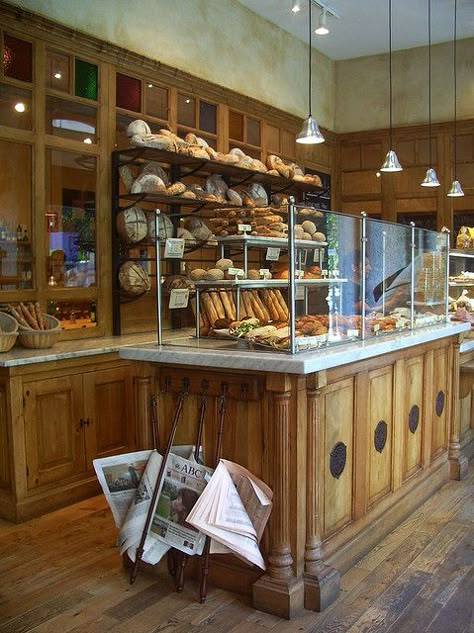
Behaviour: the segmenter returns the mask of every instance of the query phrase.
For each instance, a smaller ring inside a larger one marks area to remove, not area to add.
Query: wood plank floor
[[[197,584],[188,580],[182,594],[175,593],[169,576],[152,577],[142,574],[131,588],[114,544],[116,534],[111,515],[102,497],[92,499],[17,526],[6,522],[0,522],[0,633],[221,633],[295,633],[301,631],[312,633],[474,633],[474,467],[470,466],[469,476],[465,481],[448,483],[342,577],[342,591],[338,600],[322,614],[307,612],[290,622],[252,609],[248,601],[226,591],[210,588],[207,604],[201,605],[196,601]]]

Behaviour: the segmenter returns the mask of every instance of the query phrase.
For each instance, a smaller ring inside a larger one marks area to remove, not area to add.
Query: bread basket
[[[0,312],[0,352],[7,352],[12,348],[16,341],[18,334],[18,324],[16,320],[11,316],[3,312]]]
[[[19,324],[19,340],[22,345],[27,348],[38,349],[48,348],[56,343],[61,333],[61,329],[59,320],[53,316],[47,314],[43,314],[43,319],[48,329],[42,330],[36,330],[27,328]]]

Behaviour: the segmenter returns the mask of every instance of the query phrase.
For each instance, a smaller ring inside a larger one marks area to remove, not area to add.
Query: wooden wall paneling
[[[368,470],[367,447],[369,441],[368,426],[368,417],[369,413],[367,396],[369,388],[368,370],[357,372],[354,381],[355,412],[354,423],[354,461],[353,484],[353,514],[354,520],[358,520],[366,514],[368,505]]]
[[[279,155],[281,151],[280,138],[280,129],[275,125],[268,123],[264,122],[262,128],[263,135],[263,139],[264,144],[263,149],[266,155],[274,153]]]
[[[428,350],[424,356],[424,382],[423,405],[422,410],[423,414],[421,419],[423,432],[422,436],[423,454],[423,468],[427,468],[431,465],[432,457],[433,429],[434,419],[434,408],[433,403],[435,387],[433,382],[434,378],[434,354],[433,350]]]
[[[459,336],[449,347],[448,356],[448,402],[449,406],[448,415],[449,434],[448,445],[448,455],[450,478],[457,480],[465,479],[468,473],[468,460],[466,456],[461,453],[461,442],[460,409],[459,405],[460,393],[460,343],[463,336]]]
[[[369,169],[375,172],[378,171],[381,164],[381,156],[383,156],[383,150],[382,143],[379,141],[375,142],[368,142],[361,147],[361,169]]]
[[[296,135],[298,132],[281,129],[280,140],[281,148],[281,152],[284,157],[290,159],[295,160],[297,152],[296,145]]]
[[[10,404],[11,426],[11,435],[9,439],[11,476],[12,480],[12,488],[16,502],[26,497],[28,490],[27,483],[28,469],[26,448],[25,441],[25,427],[24,402],[22,380],[20,377],[10,377],[8,387],[7,400]]]
[[[11,477],[10,450],[9,446],[10,442],[9,421],[9,407],[7,397],[7,386],[6,382],[2,381],[0,383],[0,420],[2,421],[0,427],[0,488],[10,489],[11,485]]]
[[[433,358],[433,396],[431,406],[433,413],[432,454],[432,458],[434,458],[447,449],[448,418],[447,416],[449,393],[447,392],[448,384],[448,356],[447,349],[444,347],[439,350],[434,351]]]
[[[374,215],[381,215],[381,200],[361,200],[352,202],[346,201],[342,202],[342,206],[341,210],[345,213],[359,215],[361,211],[365,211],[369,216]]]
[[[323,391],[322,404],[322,413],[324,421],[324,435],[321,439],[324,453],[324,493],[322,502],[323,518],[322,534],[325,539],[351,521],[353,517],[352,507],[353,499],[354,431],[353,427],[354,399],[354,378],[349,378],[342,381],[328,385]],[[344,444],[346,457],[344,469],[339,476],[332,475],[330,467],[331,453],[339,443]]]
[[[362,168],[362,149],[363,145],[362,143],[354,144],[347,144],[342,143],[341,148],[341,159],[340,168],[341,172],[352,171],[360,171]]]
[[[407,359],[399,359],[394,363],[393,376],[393,391],[392,395],[393,403],[393,431],[392,454],[392,465],[393,469],[392,480],[392,490],[395,491],[401,487],[403,479],[404,463],[407,449],[407,445],[405,429],[406,425],[405,405],[407,394],[405,376]]]
[[[218,104],[217,109],[217,151],[224,153],[226,153],[230,150],[229,143],[229,110],[228,106],[222,104]]]
[[[407,479],[418,471],[422,466],[422,442],[424,431],[424,418],[423,401],[424,379],[424,366],[423,357],[418,356],[407,359],[405,370],[405,392],[404,405],[401,422],[403,430],[404,445],[405,447],[402,474],[403,480]],[[410,414],[412,421],[410,430],[409,423]],[[416,429],[414,420],[418,419]]]
[[[369,465],[368,486],[368,504],[369,508],[392,490],[392,447],[393,425],[393,400],[390,396],[393,392],[393,365],[369,373],[368,381],[369,385],[368,397],[369,401],[369,414],[367,420],[369,425],[368,436],[367,457]],[[377,446],[378,440],[382,444]],[[385,429],[385,442],[383,439]]]
[[[353,195],[363,196],[369,194],[380,195],[381,191],[381,178],[378,178],[374,170],[358,170],[360,171],[342,172],[342,194],[343,198]]]

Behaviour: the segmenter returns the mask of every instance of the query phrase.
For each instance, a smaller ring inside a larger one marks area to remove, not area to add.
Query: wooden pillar
[[[322,442],[320,400],[322,388],[327,384],[326,372],[322,371],[312,376],[308,382],[307,397],[307,474],[306,533],[304,587],[304,608],[318,611],[322,611],[338,597],[340,590],[340,574],[336,569],[322,562],[321,521],[322,508],[320,506],[320,487],[323,481]]]
[[[150,409],[151,404],[152,384],[152,375],[135,375],[134,384],[135,382],[135,410],[137,434],[137,449],[153,448],[153,444]],[[141,363],[142,367],[139,367],[140,363],[136,363],[135,368],[138,374],[142,369],[145,363]]]
[[[304,592],[302,578],[297,578],[293,572],[293,559],[291,551],[290,521],[297,522],[299,517],[290,517],[290,481],[292,474],[290,467],[290,425],[292,389],[290,376],[273,374],[267,377],[267,389],[271,394],[269,413],[269,426],[272,430],[272,441],[269,449],[272,462],[272,482],[274,497],[270,528],[270,552],[267,573],[252,586],[254,608],[288,619],[294,617],[303,608]]]
[[[467,477],[468,473],[468,459],[461,453],[460,438],[460,419],[459,402],[460,392],[459,388],[460,384],[460,343],[463,336],[459,336],[452,347],[453,356],[452,369],[451,409],[450,413],[449,424],[448,455],[450,479],[461,480]]]

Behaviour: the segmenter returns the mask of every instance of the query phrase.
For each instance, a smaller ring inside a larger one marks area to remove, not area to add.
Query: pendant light
[[[307,144],[314,144],[323,143],[325,140],[319,129],[316,119],[313,118],[311,113],[312,97],[312,48],[311,43],[312,29],[311,22],[312,0],[308,0],[309,18],[308,17],[309,27],[309,103],[308,116],[303,123],[302,128],[296,139],[296,143]]]
[[[447,194],[448,197],[461,197],[465,195],[460,184],[456,177],[457,158],[456,153],[456,147],[457,131],[456,127],[457,111],[457,64],[456,53],[457,31],[457,0],[454,0],[454,34],[453,45],[454,87],[454,160],[453,165],[454,179]]]
[[[384,162],[379,171],[388,172],[392,172],[403,171],[395,152],[392,148],[392,0],[389,0],[388,6],[389,26],[389,126],[389,150],[386,155]]]
[[[420,184],[424,187],[435,187],[440,186],[436,172],[432,165],[432,104],[431,106],[432,89],[431,84],[432,80],[432,76],[431,72],[432,68],[431,59],[431,0],[428,0],[428,89],[429,111],[429,163],[430,167],[428,168],[424,179]]]

